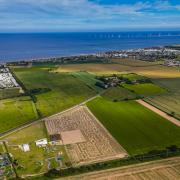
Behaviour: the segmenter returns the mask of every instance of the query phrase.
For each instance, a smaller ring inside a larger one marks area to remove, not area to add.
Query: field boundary
[[[180,121],[177,119],[171,116],[170,116],[166,113],[152,105],[148,103],[143,100],[139,99],[141,100],[136,100],[136,102],[137,102],[143,106],[149,109],[157,114],[161,116],[172,123],[180,127]]]

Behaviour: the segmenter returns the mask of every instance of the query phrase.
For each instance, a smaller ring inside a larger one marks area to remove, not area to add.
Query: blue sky
[[[180,0],[0,0],[0,32],[32,32],[53,31],[57,32],[72,31],[94,31],[119,30],[117,31],[126,30],[144,30],[151,29],[149,30],[166,29],[180,29]]]

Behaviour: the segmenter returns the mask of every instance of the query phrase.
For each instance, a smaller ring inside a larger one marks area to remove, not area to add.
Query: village
[[[170,46],[160,47],[145,48],[131,49],[127,50],[113,51],[102,53],[98,53],[97,55],[98,57],[115,58],[125,58],[137,60],[149,61],[166,60],[172,60],[177,61],[175,60],[179,59],[180,52],[178,48],[171,48]]]

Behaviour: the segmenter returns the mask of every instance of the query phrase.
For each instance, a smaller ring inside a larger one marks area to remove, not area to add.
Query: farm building
[[[36,145],[36,146],[41,147],[45,147],[48,143],[47,139],[45,138],[46,139],[41,139],[37,141],[35,141]]]

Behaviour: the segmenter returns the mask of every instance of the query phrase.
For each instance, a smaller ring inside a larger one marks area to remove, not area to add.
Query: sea
[[[62,33],[0,33],[0,62],[17,61],[22,60],[26,60],[46,58],[68,56],[89,54],[100,53],[107,51],[118,50],[123,50],[141,48],[170,45],[175,44],[180,44],[180,31],[154,31],[152,32],[96,32]]]

